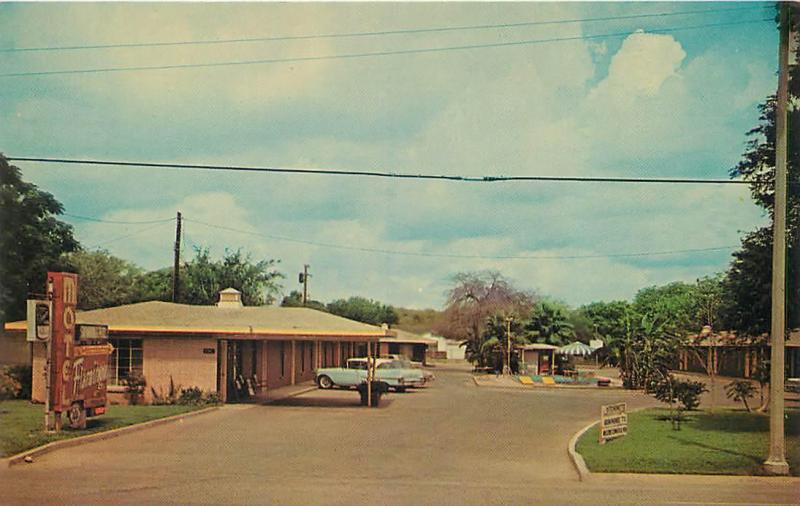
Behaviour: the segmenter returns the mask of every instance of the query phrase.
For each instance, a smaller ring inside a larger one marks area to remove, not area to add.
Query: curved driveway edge
[[[125,434],[176,421],[217,410],[221,406],[212,406],[207,408],[148,421],[119,428],[78,437],[56,441],[28,450],[5,459],[9,467],[25,462],[25,459],[41,456],[59,449],[82,445],[91,442],[114,438]]]
[[[589,430],[599,422],[596,421],[589,424],[573,435],[569,442],[568,449],[568,453],[573,464],[578,472],[580,481],[586,481],[590,478],[591,473],[588,469],[582,456],[576,450],[577,441]]]

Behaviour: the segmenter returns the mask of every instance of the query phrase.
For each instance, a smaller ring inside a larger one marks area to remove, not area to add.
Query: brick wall
[[[190,387],[198,387],[204,391],[217,392],[217,344],[215,339],[171,338],[152,338],[143,340],[143,373],[147,382],[145,401],[149,403],[152,399],[151,387],[167,392],[171,376],[175,385],[185,388]],[[204,353],[204,349],[214,349],[214,354]]]
[[[13,332],[9,331],[0,333],[0,366],[5,365],[26,365],[30,364],[31,360],[29,344],[26,340],[26,336],[24,332]]]

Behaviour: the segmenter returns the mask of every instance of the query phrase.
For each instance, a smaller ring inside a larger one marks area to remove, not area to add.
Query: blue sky
[[[481,44],[549,38],[578,38],[554,43],[364,58],[174,70],[0,78],[0,149],[5,155],[392,171],[431,174],[625,176],[725,178],[744,150],[745,132],[757,123],[757,104],[776,88],[777,33],[772,21],[660,33],[653,30],[773,17],[773,4],[686,3],[322,4],[0,4],[0,48],[283,36],[576,19],[731,8],[740,10],[691,15],[540,25],[514,28],[228,44],[49,52],[0,52],[0,74],[59,69],[140,66],[282,58]],[[732,250],[650,257],[601,257],[605,255],[738,245],[741,235],[767,221],[744,189],[730,186],[627,186],[539,183],[465,183],[49,165],[18,162],[26,179],[55,194],[70,214],[119,221],[147,221],[185,214],[185,244],[208,246],[214,255],[240,247],[259,257],[280,259],[286,291],[297,288],[296,274],[306,262],[312,266],[311,296],[322,301],[357,294],[408,307],[441,307],[450,277],[459,271],[497,269],[521,287],[576,304],[630,297],[641,287],[725,271]],[[100,223],[67,217],[84,246],[99,246],[149,269],[171,265],[174,228]],[[439,255],[539,256],[535,259],[461,258],[370,253],[283,240],[279,237],[324,244]],[[579,38],[611,33],[625,35],[613,38]],[[208,227],[204,223],[237,229],[244,233]]]

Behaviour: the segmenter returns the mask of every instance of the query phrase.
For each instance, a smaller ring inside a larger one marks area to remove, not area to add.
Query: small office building
[[[125,383],[131,375],[142,375],[146,382],[144,401],[151,402],[155,394],[168,391],[171,384],[185,388],[197,387],[206,392],[215,392],[225,401],[240,400],[244,386],[257,397],[266,390],[313,380],[315,368],[343,365],[348,357],[366,355],[367,344],[393,335],[392,331],[311,309],[268,306],[246,307],[242,305],[239,292],[229,288],[220,294],[220,302],[214,306],[202,306],[153,301],[77,313],[77,322],[109,325],[109,340],[114,348],[109,362],[108,389],[111,402],[124,402]],[[45,394],[45,344],[32,343],[33,401],[43,401]],[[4,338],[11,342],[24,341],[25,321],[6,323]]]

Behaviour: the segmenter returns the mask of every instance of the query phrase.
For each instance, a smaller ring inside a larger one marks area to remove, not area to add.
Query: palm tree
[[[530,318],[525,327],[525,331],[531,341],[561,346],[575,339],[575,332],[573,326],[569,321],[566,313],[563,307],[548,301],[541,301],[535,305],[531,313]]]

